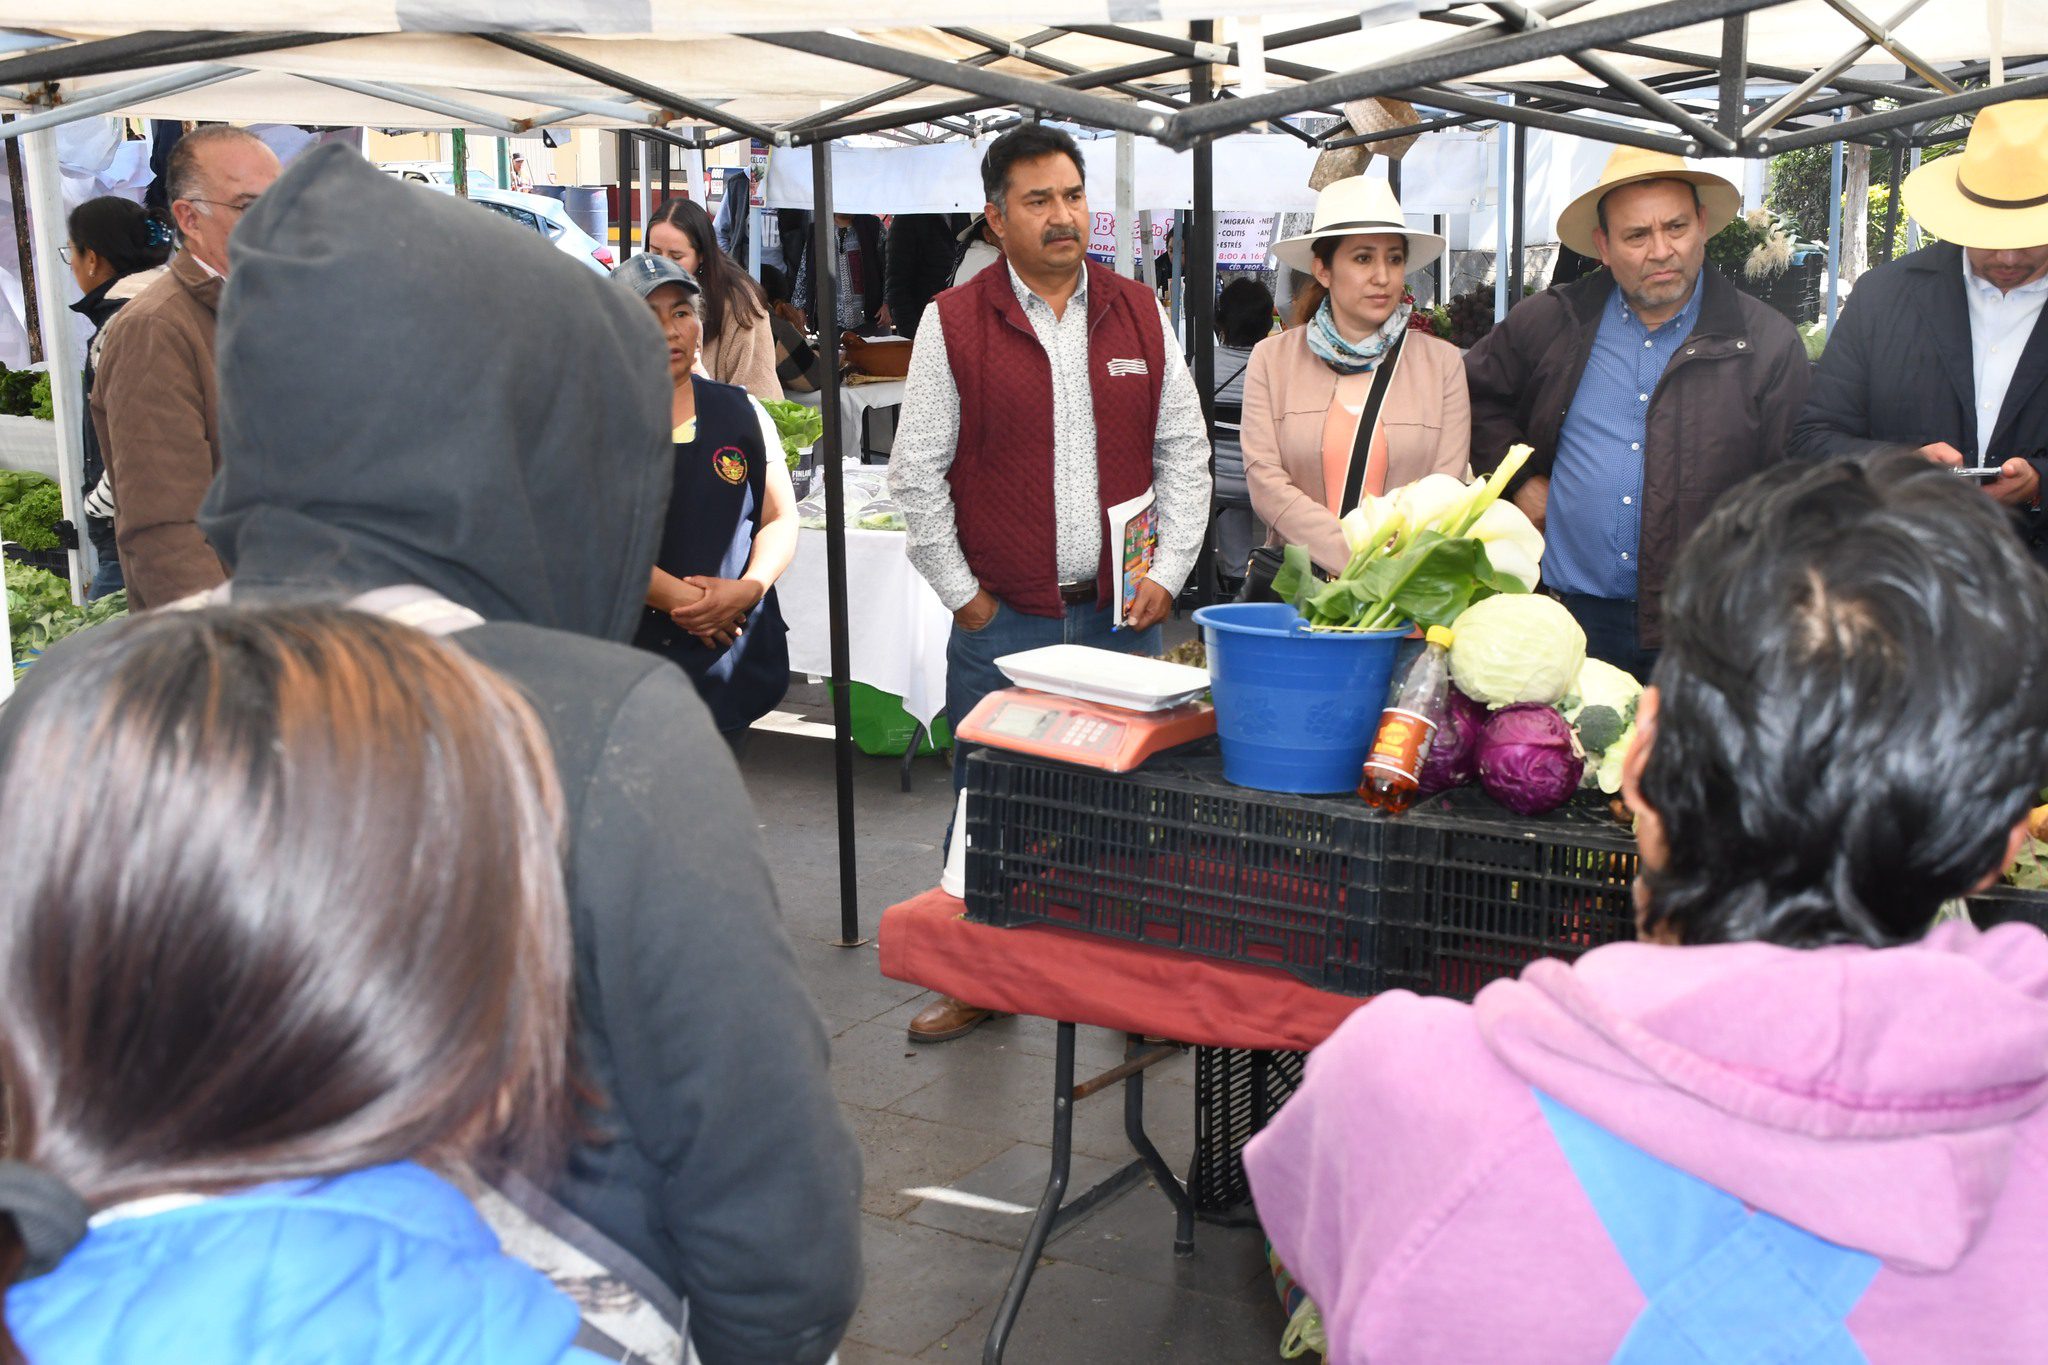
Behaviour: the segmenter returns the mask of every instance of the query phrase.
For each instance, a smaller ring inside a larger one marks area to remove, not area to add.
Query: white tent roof
[[[277,30],[370,34],[236,58],[228,64],[248,73],[194,90],[139,97],[126,111],[156,117],[429,127],[450,127],[451,117],[317,80],[393,83],[511,120],[547,118],[550,97],[610,102],[616,109],[554,122],[617,127],[645,119],[614,91],[474,35],[514,30],[506,15],[527,8],[477,0],[334,0],[286,8],[243,0],[199,0],[174,8],[131,0],[47,0],[0,5],[0,25],[78,41],[167,27],[202,32]],[[740,34],[812,30],[859,38],[895,50],[957,63],[984,50],[936,27],[969,21],[1012,43],[1050,25],[1105,24],[1138,11],[1138,31],[1185,39],[1190,18],[1217,17],[1217,41],[1232,43],[1254,26],[1266,36],[1360,12],[1333,12],[1312,0],[1157,0],[1136,4],[1123,0],[991,0],[964,17],[956,0],[885,0],[867,8],[858,28],[845,27],[845,6],[823,0],[784,0],[771,8],[744,0],[562,0],[522,32],[571,54],[758,123],[777,124],[886,87],[896,79],[859,65],[782,48]],[[1993,52],[2048,53],[2048,4],[1990,0],[1929,0],[1893,31],[1914,52],[1936,64],[1982,59]],[[1366,7],[1368,28],[1272,51],[1273,60],[1341,71],[1382,64],[1456,36],[1458,29],[1410,15],[1446,8],[1442,0],[1385,0]],[[1824,0],[1792,0],[1748,14],[1750,63],[1810,69],[1858,41],[1859,31]],[[1036,48],[1050,58],[1093,70],[1158,55],[1110,38],[1069,33]],[[1722,26],[1715,20],[1645,40],[1718,60]],[[1591,0],[1574,8],[1552,4],[1561,26],[1654,8],[1656,0]],[[1569,58],[1555,57],[1488,74],[1490,79],[1586,79]],[[66,101],[134,84],[145,72],[127,71],[60,82]],[[1610,60],[1623,71],[1646,76],[1675,68],[1671,62],[1625,53]],[[1055,73],[1013,56],[988,69],[1041,82]],[[878,113],[929,104],[950,94],[936,86],[877,106]],[[1245,72],[1227,65],[1218,71],[1225,86],[1242,84]],[[1294,83],[1274,73],[1273,90]],[[1178,71],[1155,81],[1185,82]],[[24,107],[1,96],[0,108]]]

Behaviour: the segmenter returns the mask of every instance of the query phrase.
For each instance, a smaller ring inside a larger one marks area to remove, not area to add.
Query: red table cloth
[[[997,928],[966,921],[963,901],[935,888],[885,911],[878,934],[881,970],[885,976],[946,994],[981,1007],[1218,1047],[1271,1050],[1306,1050],[1323,1041],[1364,999],[1319,991],[1277,968],[1235,963],[1048,926]]]

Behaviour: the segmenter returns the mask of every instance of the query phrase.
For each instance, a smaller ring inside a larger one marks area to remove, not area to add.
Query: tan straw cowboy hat
[[[1310,232],[1274,242],[1271,253],[1284,264],[1302,273],[1313,274],[1313,244],[1317,239],[1362,234],[1396,234],[1407,238],[1407,259],[1403,269],[1410,274],[1437,260],[1447,247],[1444,237],[1408,227],[1403,211],[1388,182],[1374,177],[1354,176],[1331,183],[1319,193]]]
[[[1906,178],[1902,190],[1911,215],[1940,239],[1967,247],[1997,251],[2048,245],[2048,99],[2013,101],[1987,106],[1978,113],[1962,153],[1925,164]]]
[[[1728,225],[1741,211],[1741,193],[1733,183],[1713,173],[1694,169],[1683,158],[1670,153],[1619,145],[1610,156],[1596,185],[1567,204],[1557,220],[1557,234],[1561,243],[1583,256],[1598,258],[1599,254],[1594,238],[1600,201],[1612,191],[1626,185],[1653,180],[1676,180],[1695,185],[1703,213],[1705,234],[1710,237]]]

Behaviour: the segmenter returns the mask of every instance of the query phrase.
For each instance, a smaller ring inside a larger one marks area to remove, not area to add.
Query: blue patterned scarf
[[[1363,342],[1354,344],[1343,337],[1335,325],[1330,300],[1326,297],[1308,324],[1306,344],[1317,357],[1340,374],[1355,374],[1375,369],[1387,351],[1408,329],[1413,305],[1402,302],[1377,331]]]

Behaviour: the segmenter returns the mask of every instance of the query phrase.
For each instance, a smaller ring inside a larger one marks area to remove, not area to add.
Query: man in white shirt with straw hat
[[[1806,409],[1794,433],[1794,453],[1815,458],[1864,454],[1886,445],[1905,444],[1978,480],[1986,494],[2014,509],[2039,558],[2048,558],[2048,529],[2040,512],[2043,475],[2048,473],[2048,331],[2039,321],[2048,296],[2048,100],[2016,100],[1979,111],[1963,152],[1922,165],[1902,186],[1907,209],[1939,242],[1863,275],[1824,352]]]
[[[1707,241],[1741,210],[1736,186],[1664,152],[1618,147],[1596,185],[1571,202],[1557,220],[1559,240],[1607,269],[1523,301],[1467,356],[1475,472],[1490,472],[1516,442],[1534,450],[1510,494],[1547,536],[1542,578],[1586,630],[1590,654],[1646,678],[1662,642],[1661,590],[1680,548],[1728,489],[1784,455],[1787,435],[1806,398],[1810,368],[1791,322],[1734,286],[1704,261]]]

